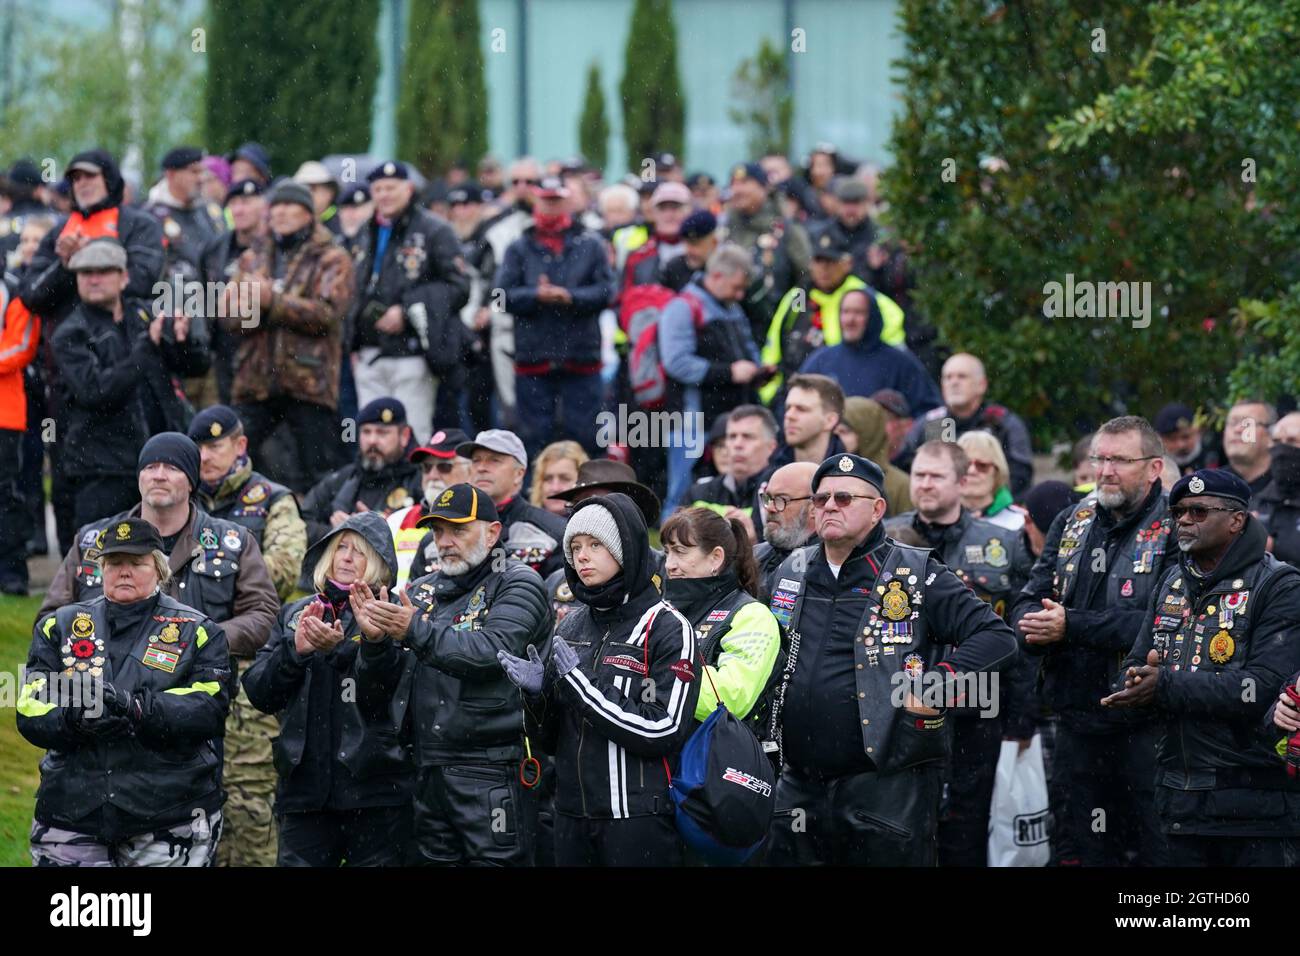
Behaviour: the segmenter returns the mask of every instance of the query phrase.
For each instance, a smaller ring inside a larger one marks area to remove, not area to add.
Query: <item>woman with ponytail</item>
[[[676,511],[661,528],[661,540],[666,556],[666,599],[690,621],[698,636],[699,656],[709,673],[702,681],[694,717],[702,722],[715,710],[719,696],[730,712],[748,723],[760,736],[766,711],[766,693],[775,673],[780,651],[780,633],[777,621],[767,606],[755,599],[760,588],[759,571],[753,555],[753,547],[743,523],[706,508],[689,508]]]

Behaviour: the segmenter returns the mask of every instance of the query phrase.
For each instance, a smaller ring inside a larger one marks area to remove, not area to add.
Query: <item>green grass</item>
[[[0,867],[29,866],[28,841],[36,790],[39,781],[38,764],[42,752],[25,741],[17,732],[15,703],[21,671],[25,663],[34,621],[42,597],[0,597],[0,673],[7,685],[3,692],[5,707],[0,712]],[[8,699],[11,691],[15,699]]]

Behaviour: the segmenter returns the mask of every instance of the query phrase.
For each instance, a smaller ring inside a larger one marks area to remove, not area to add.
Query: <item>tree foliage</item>
[[[730,119],[744,130],[750,156],[762,156],[771,153],[790,154],[794,102],[789,87],[789,70],[787,61],[781,50],[764,37],[755,55],[742,61],[733,75],[731,94],[732,101],[741,105],[727,109]]]
[[[1212,7],[1211,20],[1241,21],[1212,45],[1225,64],[1244,55],[1230,46],[1265,44],[1248,24],[1282,17],[1265,14],[1266,2],[1104,5],[1050,0],[1015,5],[974,0],[902,0],[898,9],[907,52],[896,64],[905,105],[891,135],[896,164],[883,178],[890,225],[911,249],[918,271],[916,301],[952,347],[980,355],[990,372],[991,396],[1028,416],[1040,439],[1071,437],[1121,410],[1149,415],[1168,400],[1223,399],[1242,344],[1232,321],[1242,297],[1276,298],[1289,284],[1282,267],[1290,247],[1241,178],[1242,160],[1261,145],[1245,117],[1288,93],[1262,93],[1252,77],[1228,78],[1229,69],[1207,64],[1203,37],[1192,43],[1185,25]],[[1142,329],[1130,318],[1047,318],[1048,283],[1077,283],[1150,282],[1150,324]],[[1279,57],[1275,44],[1272,54],[1277,73],[1290,68],[1295,56]],[[1197,83],[1178,82],[1161,97],[1155,91],[1184,72]],[[1214,128],[1235,116],[1241,122],[1231,134]],[[1298,0],[1278,0],[1293,18]],[[1276,44],[1294,44],[1281,29]],[[1203,71],[1224,75],[1210,82]]]
[[[212,0],[208,12],[206,113],[209,147],[215,151],[228,150],[249,139],[267,146],[276,171],[291,170],[303,161],[336,152],[365,152],[370,140],[373,97],[380,63],[376,35],[380,0],[316,0],[306,5],[268,0]]]
[[[629,166],[637,168],[643,159],[649,158],[659,151],[673,152],[681,162],[683,154],[685,127],[685,105],[677,59],[677,38],[671,0],[636,0],[631,18],[624,60],[624,72],[620,85],[623,116],[623,133]]]
[[[433,176],[440,175],[457,161],[473,166],[488,150],[488,104],[477,0],[427,0],[411,5],[397,117],[399,153]]]
[[[142,18],[146,29],[141,41],[141,81],[132,88],[127,75],[127,62],[122,53],[117,21],[111,17],[99,30],[45,11],[40,16],[12,14],[14,61],[8,74],[12,82],[0,120],[0,142],[9,161],[22,156],[53,160],[54,176],[63,176],[63,164],[76,152],[95,147],[107,148],[120,162],[126,155],[131,134],[130,109],[133,94],[139,94],[143,122],[140,145],[144,176],[156,174],[162,154],[173,145],[201,140],[193,118],[199,115],[205,56],[192,51],[192,24],[174,5],[161,0],[142,0]]]
[[[589,163],[602,171],[606,167],[610,129],[607,117],[605,99],[601,84],[601,76],[598,64],[592,62],[588,71],[583,110],[580,118],[578,135],[580,151]]]
[[[1237,360],[1230,374],[1225,402],[1252,395],[1275,400],[1300,393],[1300,279],[1294,252],[1300,239],[1300,108],[1300,72],[1294,67],[1300,54],[1300,0],[1226,0],[1184,6],[1164,3],[1151,6],[1153,41],[1128,80],[1052,126],[1054,147],[1067,150],[1086,147],[1091,140],[1114,141],[1154,135],[1190,139],[1200,144],[1202,162],[1191,174],[1237,197],[1253,228],[1266,232],[1262,244],[1232,249],[1233,255],[1262,255],[1274,272],[1273,279],[1240,288],[1241,301],[1231,317]]]

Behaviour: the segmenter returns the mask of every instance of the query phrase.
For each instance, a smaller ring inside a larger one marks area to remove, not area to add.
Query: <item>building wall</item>
[[[885,163],[890,121],[899,100],[890,80],[890,61],[902,55],[902,40],[895,30],[895,0],[674,0],[679,66],[687,106],[686,167],[721,175],[746,152],[743,132],[730,120],[731,78],[740,61],[755,54],[764,35],[781,48],[791,45],[790,29],[802,29],[806,52],[791,54],[795,98],[794,149],[800,157],[816,142],[829,140],[850,156]],[[577,128],[589,64],[600,64],[612,134],[609,152],[611,176],[629,168],[622,141],[619,89],[633,0],[479,0],[489,97],[490,149],[504,159],[527,152],[544,159],[577,153]],[[374,153],[391,151],[391,111],[376,103]],[[380,28],[381,48],[393,44],[387,12]],[[391,49],[384,50],[384,69],[391,69]],[[390,8],[419,0],[388,0]],[[381,76],[379,91],[390,88]]]

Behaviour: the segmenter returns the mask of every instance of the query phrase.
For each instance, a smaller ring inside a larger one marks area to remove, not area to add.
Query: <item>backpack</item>
[[[630,287],[623,295],[620,310],[620,323],[629,343],[628,374],[634,400],[639,407],[649,410],[659,409],[664,406],[667,392],[667,376],[661,361],[658,339],[658,326],[664,308],[680,294],[662,285],[648,284]],[[695,328],[700,329],[704,323],[703,307],[698,298],[688,293],[681,293],[680,297],[689,305]]]
[[[723,865],[741,865],[758,850],[766,838],[774,810],[776,777],[775,768],[752,730],[728,710],[720,698],[716,708],[687,741],[681,753],[677,778],[669,778],[677,829],[684,842],[709,863]],[[701,668],[712,686],[712,678],[703,664]]]

